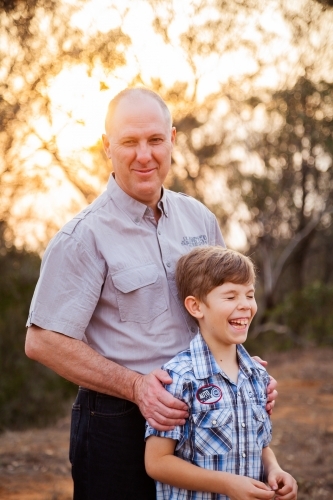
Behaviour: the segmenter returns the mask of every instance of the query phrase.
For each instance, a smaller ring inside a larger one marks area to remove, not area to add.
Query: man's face
[[[150,96],[141,95],[124,97],[117,105],[113,118],[112,123],[108,125],[107,135],[103,135],[104,148],[107,155],[112,161],[116,182],[129,196],[155,209],[161,195],[161,187],[171,166],[171,154],[175,139],[176,132],[174,128],[171,129],[169,122],[160,104]]]

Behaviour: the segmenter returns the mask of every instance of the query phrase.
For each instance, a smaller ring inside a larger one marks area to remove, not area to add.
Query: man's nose
[[[149,162],[151,159],[151,149],[148,143],[139,143],[137,147],[137,159],[141,164],[145,164]]]

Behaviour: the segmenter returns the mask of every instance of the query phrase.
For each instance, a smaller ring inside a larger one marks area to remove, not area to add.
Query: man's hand
[[[239,476],[231,473],[228,479],[227,489],[223,493],[227,494],[230,500],[269,500],[274,498],[275,492],[268,486],[261,482],[245,476]]]
[[[278,393],[276,389],[277,385],[277,381],[271,376],[270,377],[270,382],[267,388],[267,397],[266,410],[269,415],[271,415],[273,410]],[[263,366],[266,367],[268,363],[260,358],[259,356],[253,356],[253,358]]]
[[[169,384],[173,381],[166,371],[157,369],[146,375],[140,375],[136,380],[134,386],[134,402],[138,405],[141,412],[151,426],[160,431],[171,430],[177,425],[183,425],[188,417],[188,409],[186,404],[174,397],[164,389],[163,384]]]

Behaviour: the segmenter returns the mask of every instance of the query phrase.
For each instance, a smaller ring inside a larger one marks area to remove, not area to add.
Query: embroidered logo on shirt
[[[203,246],[208,244],[208,240],[206,235],[201,235],[197,236],[193,236],[195,237],[188,236],[184,236],[181,243],[182,245],[187,246],[194,247],[199,246]]]
[[[196,397],[199,402],[203,404],[212,404],[218,402],[222,397],[222,392],[221,390],[218,386],[211,384],[207,385],[206,385],[199,388],[196,393]]]

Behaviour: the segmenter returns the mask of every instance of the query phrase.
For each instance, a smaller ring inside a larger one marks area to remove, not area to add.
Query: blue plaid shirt
[[[179,353],[163,367],[172,376],[173,382],[165,388],[173,395],[186,403],[189,408],[189,417],[184,426],[177,426],[174,430],[159,432],[146,423],[146,437],[153,435],[170,438],[178,441],[175,450],[175,455],[200,467],[212,470],[223,471],[264,481],[264,473],[262,461],[262,448],[269,445],[271,438],[271,421],[265,409],[266,401],[266,389],[269,382],[269,377],[265,369],[253,360],[242,345],[237,346],[239,372],[237,385],[224,373],[215,360],[202,336],[199,332],[191,343],[188,349]],[[215,493],[188,491],[157,482],[157,500],[188,500],[228,500],[227,496]]]

